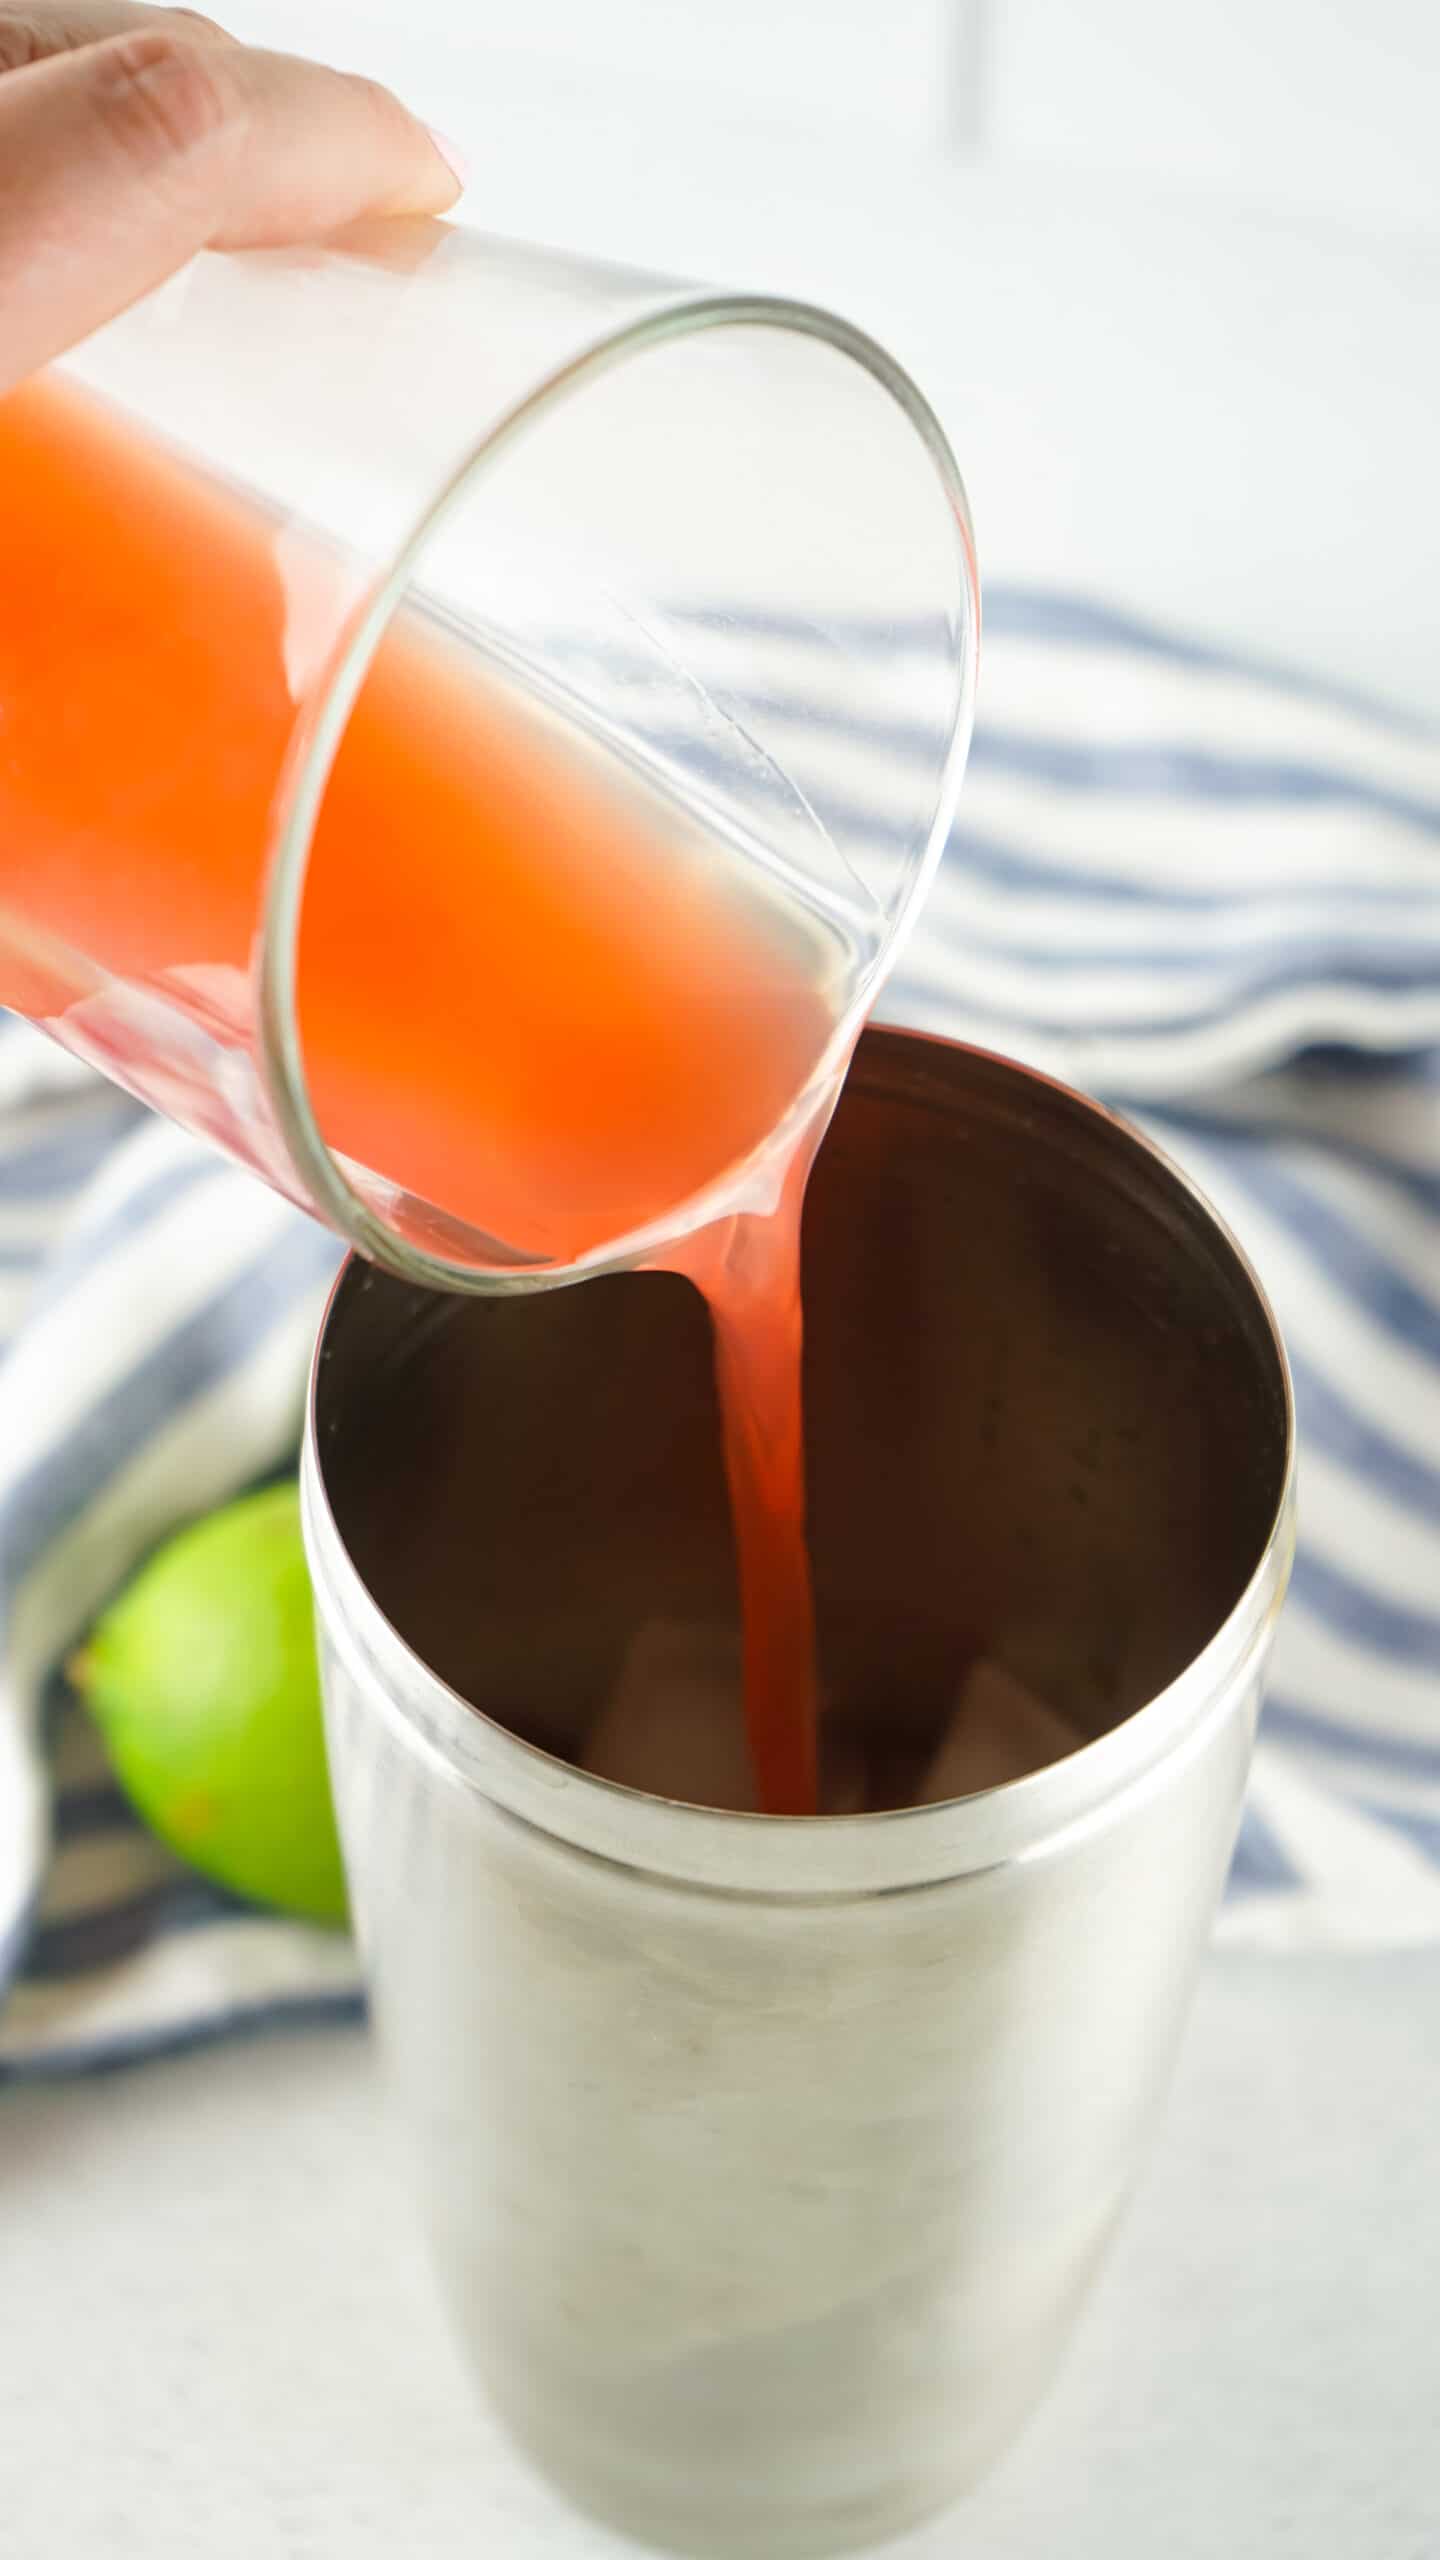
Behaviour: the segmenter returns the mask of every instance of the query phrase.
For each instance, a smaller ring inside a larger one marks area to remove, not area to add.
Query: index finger
[[[256,246],[319,236],[370,213],[442,213],[461,192],[456,173],[424,126],[378,85],[304,61],[215,40],[215,32],[165,15],[152,28],[54,55],[0,78],[0,307],[4,314],[0,392],[129,305],[202,248]]]
[[[104,41],[119,34],[147,31],[173,24],[180,33],[202,34],[214,41],[235,41],[215,21],[185,6],[150,5],[148,0],[0,0],[0,74],[17,71],[59,54]]]

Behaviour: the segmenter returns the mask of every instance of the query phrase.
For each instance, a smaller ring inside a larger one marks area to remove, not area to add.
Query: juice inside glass
[[[941,844],[965,739],[974,643],[974,590],[962,496],[938,430],[893,367],[840,324],[780,307],[677,300],[674,290],[421,225],[313,255],[210,259],[101,338],[78,366],[32,380],[0,405],[0,488],[9,492],[0,623],[0,998],[411,1277],[474,1289],[543,1284],[625,1262],[686,1269],[717,1309],[746,1624],[748,1717],[767,1805],[813,1801],[813,1700],[794,1707],[786,1740],[764,1693],[803,1690],[810,1651],[803,1556],[794,1231],[805,1169],[897,930]],[[855,787],[845,737],[901,648],[912,653],[905,743]]]
[[[411,605],[388,624],[339,747],[314,833],[300,947],[299,1022],[319,1124],[332,1150],[527,1258],[564,1265],[662,1218],[762,1147],[816,1071],[849,994],[845,947],[779,888],[752,877],[692,818]],[[0,995],[143,1092],[157,1002],[191,1024],[160,1098],[216,1136],[235,1136],[258,1037],[251,974],[268,850],[268,812],[294,717],[286,676],[288,600],[264,519],[136,435],[86,393],[46,379],[0,403],[0,481],[26,495],[9,533],[0,656],[5,742],[0,811],[9,853]],[[212,1043],[233,1056],[218,1078]]]

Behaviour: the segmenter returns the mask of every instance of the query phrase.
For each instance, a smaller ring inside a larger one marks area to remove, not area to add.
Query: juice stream
[[[658,1264],[689,1276],[708,1302],[715,1337],[717,1381],[741,1595],[745,1720],[758,1804],[766,1813],[803,1814],[817,1810],[819,1706],[813,1597],[805,1525],[800,1238],[805,1186],[839,1089],[843,1067],[838,1069],[786,1162],[779,1198],[766,1214],[742,1214],[714,1222],[673,1245]]]
[[[527,1253],[562,1263],[668,1216],[765,1142],[813,1080],[835,1025],[815,936],[775,901],[736,894],[734,860],[565,740],[554,724],[412,608],[390,623],[342,741],[316,828],[301,932],[299,1014],[313,1101],[327,1141],[354,1164]],[[92,396],[44,376],[0,403],[0,1004],[29,1014],[140,1093],[285,1184],[287,1178],[254,1058],[253,965],[274,800],[296,720],[333,624],[334,560],[161,450]],[[734,1217],[651,1258],[688,1273],[711,1303],[742,1593],[747,1714],[763,1808],[792,1812],[815,1806],[815,1684],[800,1422],[798,1228],[803,1183],[834,1087],[796,1144],[773,1218]]]

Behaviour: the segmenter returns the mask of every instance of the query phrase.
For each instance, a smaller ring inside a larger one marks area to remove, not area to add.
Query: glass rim
[[[561,1264],[484,1237],[495,1256],[491,1268],[462,1262],[410,1241],[375,1212],[324,1137],[314,1108],[298,1019],[299,946],[310,854],[333,764],[377,649],[434,535],[486,471],[536,424],[613,367],[646,351],[709,331],[761,327],[818,341],[853,361],[893,398],[928,454],[955,527],[961,631],[953,721],[925,846],[913,869],[896,918],[806,1084],[766,1143],[789,1136],[811,1114],[820,1085],[851,1042],[910,931],[951,829],[973,727],[980,606],[973,523],[960,467],[936,412],[905,369],[868,333],[820,306],[780,297],[707,291],[682,294],[602,334],[542,376],[488,427],[431,497],[355,608],[297,724],[278,797],[279,819],[268,857],[258,936],[259,1071],[290,1162],[309,1200],[356,1251],[400,1279],[455,1294],[482,1296],[544,1290],[631,1267],[683,1225],[693,1229],[732,1186],[738,1167],[730,1165],[666,1216]]]

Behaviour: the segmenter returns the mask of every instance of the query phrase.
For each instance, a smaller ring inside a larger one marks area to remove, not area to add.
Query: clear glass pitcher
[[[692,289],[427,222],[384,223],[313,248],[205,257],[0,407],[0,846],[0,998],[159,1109],[218,1143],[401,1276],[468,1291],[538,1285],[624,1262],[753,1193],[868,1009],[946,836],[968,739],[979,619],[972,536],[955,460],[920,394],[872,341],[820,310]]]

